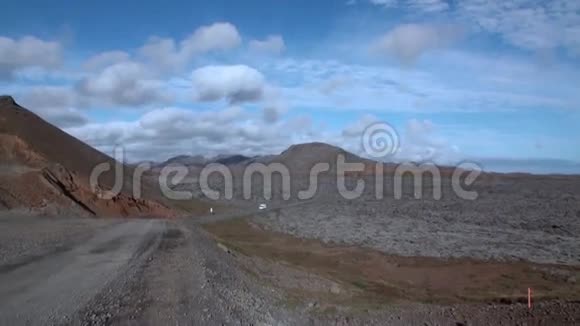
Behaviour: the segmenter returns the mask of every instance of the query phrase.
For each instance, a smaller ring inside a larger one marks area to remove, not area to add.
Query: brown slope
[[[263,163],[268,163],[275,162],[284,164],[292,173],[308,173],[313,166],[318,163],[327,163],[331,166],[329,172],[333,173],[337,172],[337,162],[339,155],[343,155],[345,163],[362,163],[365,169],[361,171],[346,171],[346,176],[358,176],[373,175],[380,172],[381,170],[377,168],[378,164],[382,166],[382,172],[387,175],[394,175],[397,168],[401,167],[401,164],[389,162],[382,163],[378,161],[361,157],[336,146],[320,142],[313,142],[293,145],[278,155],[268,157]],[[436,165],[442,177],[449,178],[456,169],[451,166]],[[407,162],[410,169],[422,172],[420,163]],[[404,170],[398,170],[399,173]]]
[[[346,163],[358,163],[371,164],[374,162],[360,157],[341,148],[328,144],[320,142],[314,142],[310,143],[306,143],[293,145],[278,155],[268,159],[271,162],[283,163],[292,173],[307,173],[318,163],[328,163],[330,167],[330,172],[336,172],[339,155],[341,155]]]
[[[144,192],[143,199],[133,198],[128,187],[124,187],[121,193],[109,200],[101,199],[89,189],[89,177],[93,168],[100,163],[107,162],[113,166],[116,162],[111,158],[45,121],[30,111],[20,106],[10,96],[0,96],[0,208],[22,208],[38,210],[49,208],[64,211],[70,209],[96,216],[155,216],[166,217],[176,215],[173,210],[158,200],[154,192],[149,189]],[[109,189],[113,183],[114,177],[113,173],[105,173],[99,180],[99,186],[103,189]],[[125,184],[130,184],[127,176],[132,175],[132,168],[125,167]]]
[[[107,162],[114,163],[113,159],[70,135],[49,123],[30,111],[20,106],[9,96],[2,96],[0,99],[0,134],[17,136],[21,142],[30,146],[33,151],[43,157],[48,161],[58,163],[70,170],[78,173],[82,175],[89,175],[93,167],[91,164],[103,162]]]

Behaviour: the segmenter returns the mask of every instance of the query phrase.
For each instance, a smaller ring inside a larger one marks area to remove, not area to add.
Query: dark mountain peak
[[[241,163],[249,160],[252,158],[239,154],[236,154],[232,155],[221,155],[215,158],[214,157],[214,162],[217,163],[227,165],[231,165]]]
[[[182,164],[187,166],[194,165],[202,165],[206,163],[206,159],[201,155],[193,155],[195,156],[187,155],[180,155],[173,157],[162,163],[159,165],[164,166],[170,164]]]
[[[5,106],[18,106],[18,105],[12,96],[6,95],[0,95],[0,106],[4,107]]]
[[[346,162],[365,162],[368,161],[339,147],[321,142],[314,142],[310,143],[306,143],[293,145],[279,155],[275,156],[270,160],[273,162],[278,162],[286,165],[291,171],[299,172],[309,171],[316,163],[328,163],[333,171],[336,169],[337,160],[339,156],[343,156]]]
[[[191,156],[187,155],[177,155],[177,156],[170,158],[165,162],[169,163],[176,162],[188,159]]]
[[[291,146],[280,154],[283,155],[308,152],[306,153],[332,154],[337,154],[346,152],[341,148],[336,146],[321,142],[312,142],[308,143],[296,144]]]

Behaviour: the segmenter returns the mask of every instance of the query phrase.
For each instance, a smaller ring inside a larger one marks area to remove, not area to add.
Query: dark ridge
[[[215,161],[215,162],[220,164],[229,165],[241,163],[250,159],[251,158],[243,155],[230,155],[232,156],[223,157],[216,160]]]
[[[313,142],[309,143],[305,143],[292,145],[287,149],[283,152],[281,154],[300,150],[315,151],[321,151],[336,152],[341,153],[339,152],[344,152],[346,151],[341,148],[336,146],[321,142]]]
[[[174,157],[173,157],[165,161],[166,164],[177,162],[178,162],[189,159],[192,156],[184,155],[179,155]]]
[[[3,106],[18,106],[13,97],[8,95],[1,95],[0,98],[0,105]]]
[[[189,166],[196,166],[196,165],[200,166],[205,164],[206,160],[203,156],[199,155],[192,156],[188,155],[179,155],[169,159],[162,163],[156,165],[161,166],[163,166],[171,164],[181,164]]]
[[[96,216],[96,212],[93,210],[82,201],[78,199],[62,181],[62,180],[57,177],[51,169],[44,168],[43,175],[47,181],[60,190],[62,194],[71,200],[80,207],[91,214],[91,215]],[[64,169],[65,168],[60,167],[60,171],[66,175],[69,179],[73,179],[69,172]]]

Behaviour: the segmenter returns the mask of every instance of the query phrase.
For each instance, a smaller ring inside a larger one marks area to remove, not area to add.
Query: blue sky
[[[217,1],[127,2],[19,1],[4,5],[5,16],[0,24],[0,90],[15,97],[17,101],[68,132],[108,153],[117,145],[123,146],[132,160],[163,160],[176,154],[198,154],[241,153],[249,155],[275,153],[296,142],[325,141],[364,155],[360,145],[364,128],[378,121],[390,123],[398,133],[400,148],[388,160],[432,161],[449,165],[471,159],[489,170],[510,171],[580,173],[580,2],[571,0],[541,1],[346,0],[342,1]]]

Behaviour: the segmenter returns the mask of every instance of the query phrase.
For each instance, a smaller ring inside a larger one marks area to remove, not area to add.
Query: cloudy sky
[[[580,2],[576,0],[531,1],[519,0],[490,1],[459,0],[213,1],[205,3],[190,1],[93,2],[57,1],[16,1],[4,4],[0,32],[0,93],[13,95],[17,101],[68,132],[109,154],[116,145],[124,147],[131,160],[164,160],[176,154],[199,154],[240,153],[248,155],[277,153],[294,143],[325,141],[361,154],[361,132],[375,121],[388,122],[398,133],[401,148],[389,160],[433,161],[449,165],[465,159],[481,163],[486,170],[545,172],[580,172],[580,44]]]

